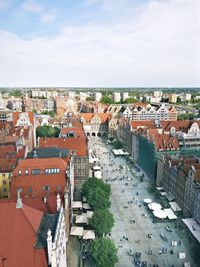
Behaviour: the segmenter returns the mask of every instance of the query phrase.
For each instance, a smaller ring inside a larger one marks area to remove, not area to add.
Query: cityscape
[[[148,90],[126,89],[83,89],[79,88],[75,90],[59,88],[2,88],[0,98],[0,202],[1,218],[0,223],[1,235],[0,250],[2,254],[1,266],[58,266],[62,267],[93,266],[152,266],[196,266],[200,265],[200,107],[200,89]]]
[[[200,267],[200,37],[200,0],[17,0],[0,0],[0,59],[1,63],[0,78],[0,267]]]

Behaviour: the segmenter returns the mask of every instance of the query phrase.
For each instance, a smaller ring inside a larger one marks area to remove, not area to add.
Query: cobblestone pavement
[[[182,267],[184,262],[189,261],[192,263],[192,267],[197,267],[190,256],[190,245],[184,233],[181,234],[175,227],[176,222],[163,222],[153,223],[152,215],[143,202],[143,198],[152,198],[152,195],[148,192],[149,182],[149,178],[145,176],[143,182],[139,182],[136,171],[133,167],[129,172],[125,159],[120,157],[115,158],[111,153],[107,153],[113,148],[111,146],[104,143],[99,138],[99,141],[90,141],[88,146],[96,150],[97,155],[100,159],[101,167],[102,165],[103,179],[106,181],[106,179],[112,180],[118,178],[114,181],[107,181],[107,182],[111,184],[111,207],[110,209],[114,216],[115,224],[112,230],[111,237],[118,248],[118,253],[119,261],[116,265],[116,267],[128,267],[135,266],[133,257],[128,255],[130,249],[132,253],[141,252],[141,257],[142,261],[147,261],[148,267],[154,264],[160,267]],[[186,259],[183,260],[178,258],[178,252],[182,252],[186,253]],[[170,245],[172,241],[180,241],[182,244],[174,248]],[[168,232],[165,228],[167,224],[172,228],[172,232]],[[164,241],[160,236],[161,233],[167,237],[168,241]],[[119,165],[126,166],[120,174],[119,169]],[[125,180],[118,180],[124,176],[126,176]],[[148,234],[152,234],[152,238],[148,238]],[[152,255],[148,255],[148,251],[152,251]],[[173,255],[168,252],[173,249]],[[127,177],[131,178],[132,180],[128,182]],[[135,223],[131,224],[131,220],[135,220]],[[162,253],[167,250],[166,254]],[[111,163],[114,166],[110,166]]]

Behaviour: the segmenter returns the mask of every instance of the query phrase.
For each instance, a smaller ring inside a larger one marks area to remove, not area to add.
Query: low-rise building
[[[50,195],[54,195],[58,193],[63,193],[66,187],[68,182],[66,173],[69,165],[69,160],[64,160],[61,158],[51,158],[51,161],[47,158],[30,158],[19,161],[17,167],[13,171],[11,178],[11,197],[16,197],[18,191],[20,191],[22,196],[42,197],[46,197]]]
[[[66,244],[67,239],[66,236],[66,230],[65,215],[62,207],[57,201],[57,212],[53,214],[44,213],[37,209],[23,203],[23,201],[18,192],[17,202],[10,200],[4,200],[0,201],[0,211],[1,215],[0,226],[0,234],[1,236],[0,241],[1,261],[0,266],[4,267],[5,266],[14,267],[18,266],[23,267],[49,267],[47,266],[56,267],[67,267]]]
[[[82,121],[84,131],[86,135],[87,136],[91,136],[95,137],[99,136],[108,136],[109,128],[109,121],[111,118],[112,117],[110,113],[80,113],[79,115],[81,123]]]

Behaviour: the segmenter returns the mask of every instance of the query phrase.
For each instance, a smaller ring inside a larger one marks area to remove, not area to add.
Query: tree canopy
[[[103,181],[96,178],[89,178],[83,185],[82,190],[85,197],[86,197],[89,204],[94,210],[97,209],[106,209],[110,207],[110,203],[109,198],[111,190],[110,185],[107,184],[103,182]]]
[[[113,101],[109,96],[105,95],[103,95],[101,101],[101,103],[106,104],[112,104],[113,102]]]
[[[114,265],[118,262],[117,251],[117,250],[112,240],[105,238],[99,238],[97,239],[92,241],[90,245],[89,249],[91,256],[95,263],[97,267],[114,267]]]
[[[177,117],[178,120],[193,120],[195,116],[195,114],[193,113],[186,113],[182,114],[179,114]]]
[[[40,114],[49,115],[51,117],[55,117],[55,112],[54,111],[50,111],[46,110],[44,111]]]
[[[60,130],[56,127],[52,127],[48,125],[43,125],[45,126],[41,126],[37,127],[36,132],[36,136],[39,137],[58,137],[60,132]]]
[[[11,91],[10,94],[11,96],[18,97],[22,97],[22,93],[21,90],[13,90],[15,91]]]
[[[98,235],[108,234],[111,230],[114,225],[114,219],[112,214],[107,210],[99,209],[101,210],[95,210],[92,217],[89,221],[89,225],[94,228]]]

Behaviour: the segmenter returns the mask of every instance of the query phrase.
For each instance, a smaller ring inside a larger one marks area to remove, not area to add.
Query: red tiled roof
[[[139,121],[131,121],[131,125],[132,129],[142,128],[146,127],[144,128],[156,128],[155,122],[151,120],[145,121],[141,121],[137,120]]]
[[[149,134],[149,139],[150,141],[155,143],[156,148],[158,151],[175,150],[179,150],[179,143],[177,137],[172,137],[168,134]]]
[[[16,166],[18,161],[18,159],[14,158],[16,159],[0,159],[0,173],[3,172],[12,172]]]
[[[60,158],[32,158],[30,159],[25,159],[20,161],[14,171],[11,180],[11,197],[16,197],[17,189],[21,188],[22,190],[21,195],[24,196],[33,196],[31,195],[38,196],[53,195],[59,191],[64,192],[67,182],[66,177],[66,173],[68,162]],[[59,173],[46,173],[45,169],[59,169]],[[40,170],[40,174],[32,174],[32,170],[36,169]],[[48,186],[51,188],[47,191],[44,190],[43,186]],[[26,176],[26,170],[28,170],[28,174]],[[21,175],[19,175],[19,171],[21,171]],[[57,189],[59,185],[60,189]],[[30,186],[32,190],[30,191]]]
[[[13,124],[16,125],[18,118],[19,120],[19,115],[23,112],[13,112]],[[34,113],[31,111],[25,113],[28,113],[29,119],[31,124],[34,125]]]
[[[39,147],[55,147],[62,148],[70,150],[76,150],[77,152],[77,156],[87,156],[88,154],[86,137],[81,136],[79,137],[60,138],[40,138],[39,141]]]
[[[0,145],[0,158],[4,159],[9,158],[16,158],[14,159],[24,158],[25,156],[25,149],[24,147],[18,150],[18,151],[17,153],[16,146],[11,144],[12,145]]]
[[[101,119],[101,123],[105,123],[106,122],[111,118],[111,114],[109,113],[81,113],[79,114],[81,119],[82,116],[86,121],[86,122],[90,122],[93,117],[97,116]]]
[[[187,132],[188,130],[194,122],[194,121],[186,120],[182,120],[184,121],[161,121],[160,123],[162,127],[165,132],[169,132],[172,127],[174,127],[177,133],[179,131],[183,131]],[[199,121],[195,121],[196,122],[200,127],[200,123]]]
[[[0,225],[0,248],[1,254],[0,267],[19,267],[48,267],[45,251],[44,249],[35,249],[34,245],[36,242],[36,234],[40,224],[43,214],[41,211],[32,208],[25,205],[20,209],[16,209],[16,203],[8,200],[4,201],[4,200],[0,202],[0,212],[1,216]]]

